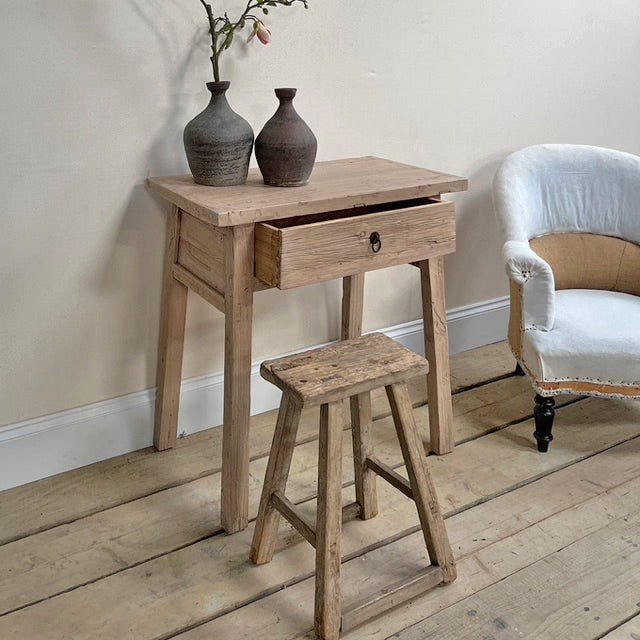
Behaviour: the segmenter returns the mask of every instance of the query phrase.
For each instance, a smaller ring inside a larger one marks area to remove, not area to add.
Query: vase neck
[[[294,88],[276,88],[275,91],[276,96],[279,100],[281,105],[284,105],[292,102],[298,90]]]
[[[226,102],[226,92],[230,86],[230,82],[226,81],[222,81],[218,82],[208,82],[207,87],[211,93],[211,102]]]

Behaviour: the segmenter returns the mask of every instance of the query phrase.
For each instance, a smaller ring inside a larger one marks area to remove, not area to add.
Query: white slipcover
[[[640,387],[640,299],[630,294],[600,290],[569,289],[556,292],[556,315],[552,331],[529,330],[522,334],[522,359],[536,380],[561,382],[581,381],[604,385]]]
[[[504,238],[503,257],[509,278],[521,285],[523,318],[522,363],[538,382],[597,381],[622,386],[640,386],[640,297],[606,291],[578,290],[555,291],[552,268],[529,247],[529,239],[552,233],[589,233],[612,236],[640,244],[640,157],[617,151],[588,146],[553,144],[528,147],[509,156],[498,171],[494,181],[494,202],[499,226]],[[544,396],[551,393],[539,390]]]

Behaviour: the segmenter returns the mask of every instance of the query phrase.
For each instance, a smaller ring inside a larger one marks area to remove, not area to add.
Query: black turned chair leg
[[[536,429],[533,435],[537,442],[537,448],[539,452],[548,452],[549,443],[554,439],[551,433],[555,413],[554,408],[556,400],[552,397],[543,397],[536,393],[535,400],[534,414]]]
[[[516,367],[514,373],[514,375],[520,376],[524,376],[525,374],[524,370],[522,368],[518,362],[516,365]]]

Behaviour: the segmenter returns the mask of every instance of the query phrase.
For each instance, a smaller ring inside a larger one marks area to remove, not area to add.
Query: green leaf
[[[264,8],[262,10],[265,15],[268,15],[269,12],[268,9]]]

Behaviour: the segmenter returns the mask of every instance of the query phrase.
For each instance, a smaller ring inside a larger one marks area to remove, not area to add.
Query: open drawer
[[[313,215],[258,223],[255,230],[255,265],[257,278],[271,286],[287,289],[396,265],[414,262],[455,251],[455,226],[454,207],[452,203],[423,199]]]

